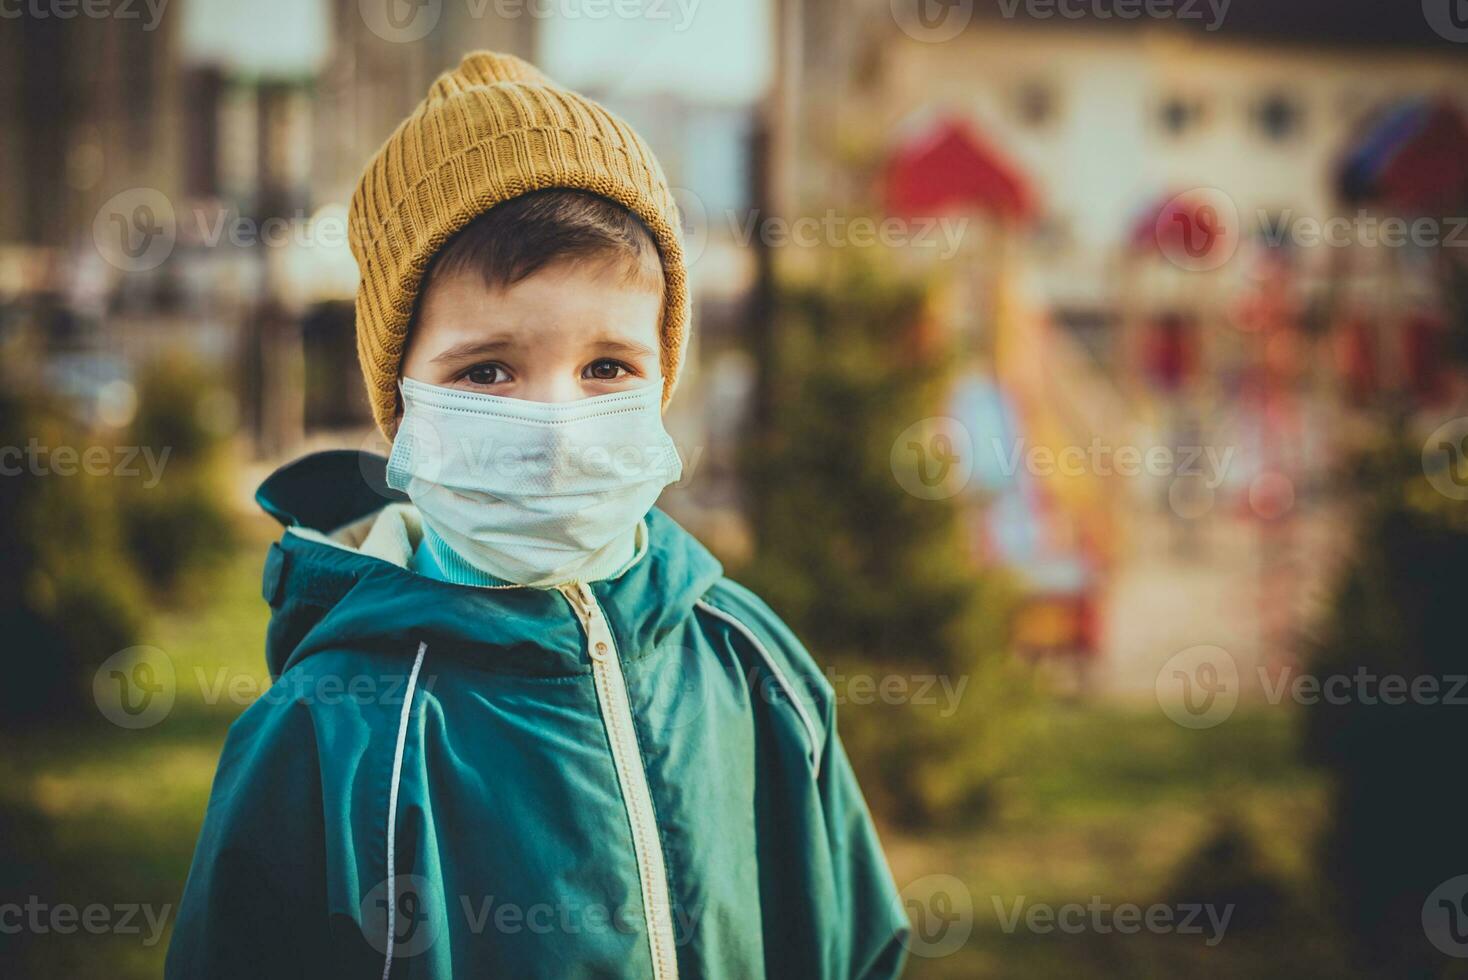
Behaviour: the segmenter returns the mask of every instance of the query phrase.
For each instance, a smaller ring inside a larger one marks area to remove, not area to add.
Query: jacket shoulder
[[[247,756],[280,756],[282,761],[295,761],[304,748],[330,759],[365,755],[395,734],[407,696],[412,665],[397,657],[358,651],[325,651],[295,663],[273,680],[231,724],[226,744],[225,761],[230,761],[232,750]],[[432,678],[413,677],[415,688],[426,695],[432,689]],[[290,746],[286,751],[277,750],[280,745]]]
[[[814,756],[818,760],[823,756],[833,716],[834,691],[823,670],[787,624],[756,593],[726,577],[722,577],[698,601],[698,607],[736,635],[764,661],[779,688],[799,714],[811,737]]]

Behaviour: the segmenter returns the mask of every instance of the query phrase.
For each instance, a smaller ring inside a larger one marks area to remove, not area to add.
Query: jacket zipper
[[[585,631],[595,688],[632,832],[655,980],[675,980],[677,974],[676,949],[665,863],[650,790],[633,724],[633,715],[621,662],[609,625],[589,585],[577,582],[559,587],[575,611]]]

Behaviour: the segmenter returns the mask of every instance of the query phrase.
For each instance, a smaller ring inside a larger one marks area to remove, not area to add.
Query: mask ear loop
[[[398,417],[398,433],[402,430],[403,424],[406,420],[409,408],[409,397],[406,382],[410,379],[400,376],[396,381],[398,403],[400,411]],[[395,431],[395,442],[397,433]]]
[[[407,408],[405,389],[403,383],[403,379],[400,375],[395,383],[396,391],[395,399],[396,409],[393,420],[393,428],[390,443],[395,444],[402,427],[402,423],[405,417]]]

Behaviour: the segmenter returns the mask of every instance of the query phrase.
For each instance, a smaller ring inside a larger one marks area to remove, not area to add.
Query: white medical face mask
[[[638,389],[561,403],[546,403],[464,391],[403,379],[400,384],[405,410],[386,468],[389,486],[407,492],[428,525],[464,560],[487,573],[526,585],[552,585],[576,579],[588,564],[633,533],[665,487],[681,477],[681,461],[661,419],[661,385],[658,380]]]

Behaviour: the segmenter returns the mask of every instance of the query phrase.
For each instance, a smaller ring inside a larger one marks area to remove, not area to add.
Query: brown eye
[[[627,370],[625,366],[619,362],[608,359],[603,359],[592,363],[587,369],[587,375],[593,379],[603,381],[611,381],[618,380]]]
[[[492,385],[503,379],[503,370],[500,366],[492,364],[478,365],[471,368],[464,374],[464,378],[474,385]]]

